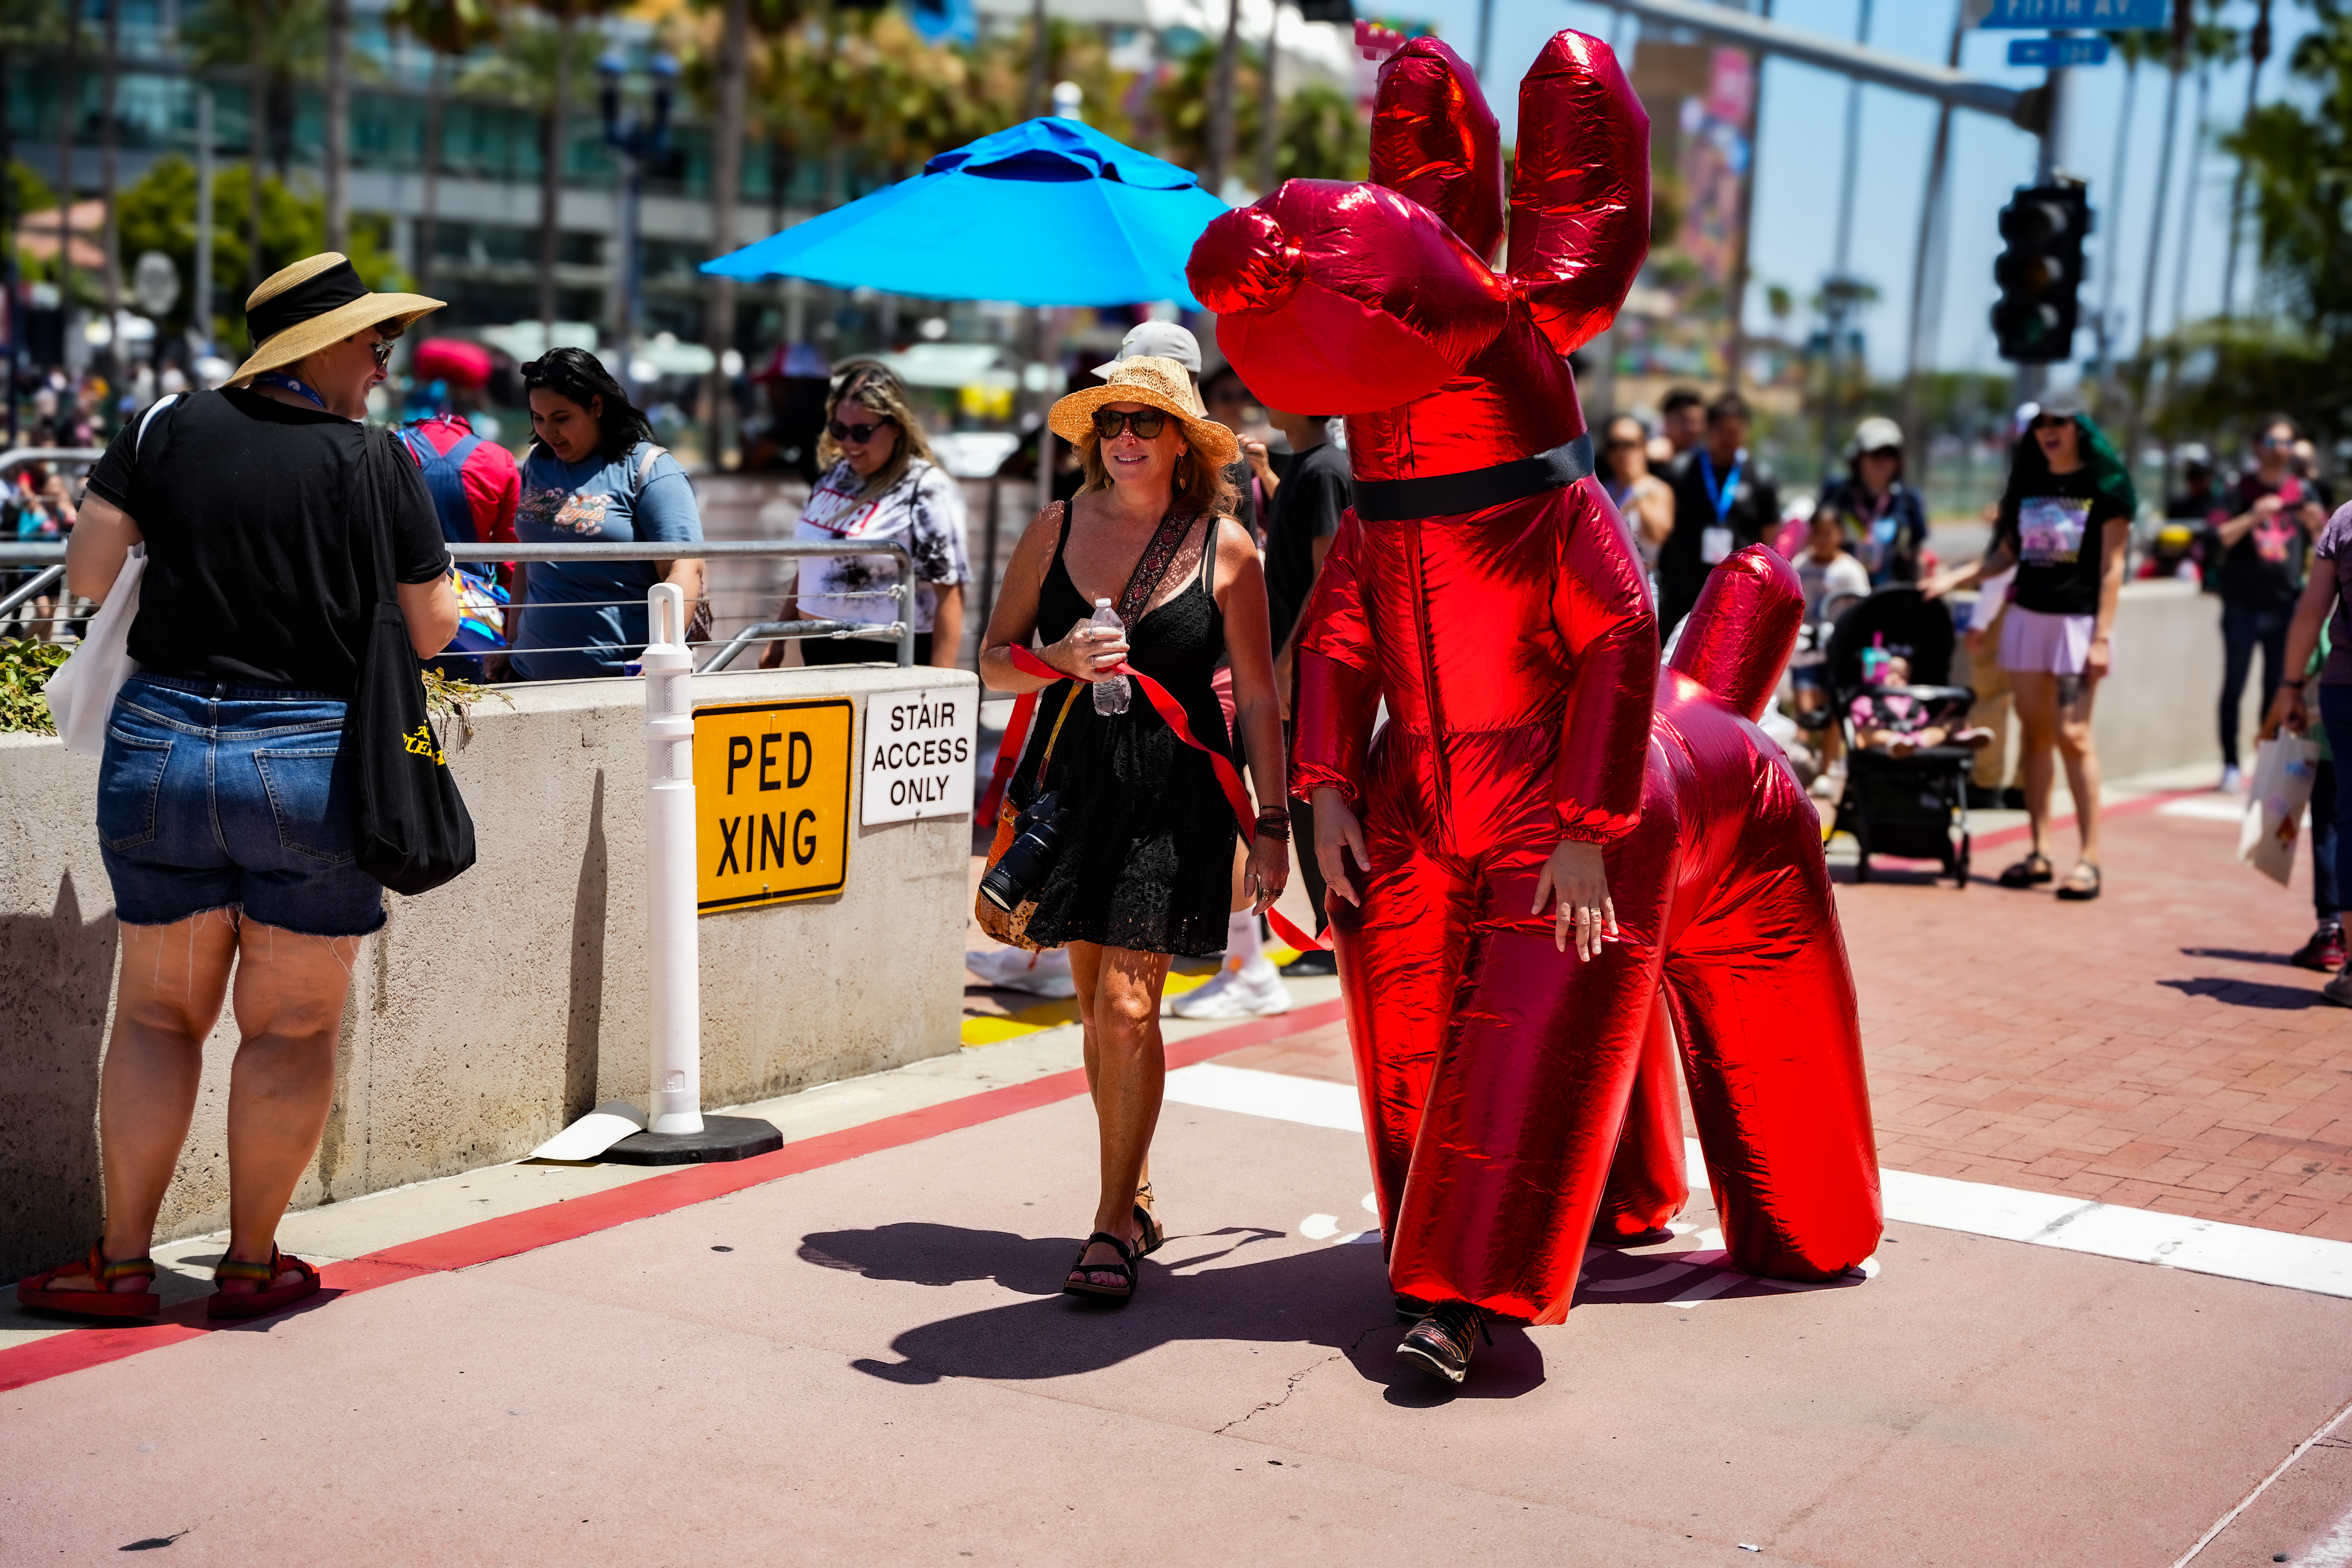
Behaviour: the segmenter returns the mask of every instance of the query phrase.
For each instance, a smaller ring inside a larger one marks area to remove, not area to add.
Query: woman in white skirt
[[[2081,839],[2079,861],[2055,889],[2059,900],[2091,900],[2101,892],[2099,799],[2100,772],[2091,732],[2097,683],[2112,670],[2112,631],[2125,572],[2129,527],[2137,505],[2127,469],[2072,392],[2050,395],[2016,446],[1991,547],[1979,563],[1938,574],[1922,585],[1931,598],[2017,568],[2000,630],[1998,663],[2011,679],[2021,735],[2022,783],[2031,826],[2032,851],[1998,878],[2003,887],[2025,888],[2054,880],[2054,868],[2047,852],[2054,751],[2064,764]]]

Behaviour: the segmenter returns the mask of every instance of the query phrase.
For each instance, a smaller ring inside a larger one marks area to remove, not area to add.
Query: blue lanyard
[[[275,370],[259,373],[253,378],[257,382],[295,393],[310,400],[322,411],[328,411],[326,404],[319,393],[298,379]]]
[[[1736,499],[1738,486],[1743,474],[1746,453],[1742,451],[1719,488],[1717,483],[1710,453],[1703,447],[1697,452],[1704,482],[1718,526],[1725,525],[1730,509]]]

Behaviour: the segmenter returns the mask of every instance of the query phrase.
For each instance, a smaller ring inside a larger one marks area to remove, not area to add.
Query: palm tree
[[[1238,138],[1236,121],[1236,76],[1240,56],[1239,21],[1242,0],[1226,0],[1227,18],[1216,57],[1209,102],[1209,151],[1203,186],[1222,198],[1226,180],[1232,173]]]
[[[531,0],[552,22],[517,36],[501,54],[464,73],[456,85],[459,92],[476,92],[538,110],[542,116],[544,134],[541,177],[539,318],[550,342],[557,312],[556,269],[560,254],[560,205],[570,116],[571,87],[577,68],[593,65],[600,42],[599,35],[581,32],[579,23],[614,7],[615,0]]]
[[[325,94],[325,241],[329,250],[347,251],[349,222],[348,194],[351,0],[327,0],[326,48],[324,61]]]
[[[2239,157],[2231,194],[2230,221],[2222,290],[2221,317],[2227,321],[2234,313],[2238,262],[2242,231],[2247,174],[2245,161]],[[2256,0],[2257,16],[2248,38],[2250,68],[2246,110],[2242,123],[2242,132],[2252,129],[2257,110],[2260,79],[2272,47],[2271,0]]]
[[[418,237],[416,270],[419,292],[431,294],[437,247],[437,207],[445,114],[450,62],[499,37],[503,20],[490,0],[397,0],[390,14],[390,21],[432,52],[425,133],[423,206]]]

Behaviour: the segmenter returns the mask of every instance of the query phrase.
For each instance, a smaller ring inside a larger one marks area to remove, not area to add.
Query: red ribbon
[[[1155,679],[1122,662],[1107,672],[1129,676],[1180,741],[1207,755],[1245,842],[1255,844],[1255,819],[1239,772],[1224,752],[1207,746],[1193,734],[1181,704]],[[1327,949],[1328,942],[1305,933],[1277,910],[1269,905],[1265,914],[1278,938],[1301,951]],[[1016,668],[1055,681],[1074,679],[1050,666],[1027,648],[1011,645],[1007,649]]]

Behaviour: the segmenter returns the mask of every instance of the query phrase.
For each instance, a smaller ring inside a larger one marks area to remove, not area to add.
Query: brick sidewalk
[[[2310,930],[2305,867],[2287,892],[2234,864],[2235,826],[2143,812],[2109,818],[2106,896],[2092,905],[2060,904],[2046,889],[2023,893],[1997,888],[1989,877],[2022,850],[2013,846],[1979,854],[1979,879],[1965,892],[1886,862],[1865,886],[1841,870],[1840,911],[1854,964],[1883,1162],[1890,1167],[2352,1241],[2352,1015],[2318,998],[2324,978],[2283,962]],[[1333,1024],[1223,1058],[1228,1064],[1350,1081],[1345,1029]],[[2072,847],[2071,829],[2059,838],[2060,864]]]
[[[1883,1160],[1890,1166],[2352,1241],[2352,1016],[2317,996],[2325,978],[2284,963],[2311,927],[2305,865],[2289,892],[2235,865],[2233,825],[2145,813],[2111,818],[2106,828],[2107,894],[2091,906],[2062,905],[2045,889],[2017,893],[1980,881],[1968,889],[1880,882],[1840,888],[1842,915],[1856,969]],[[1979,857],[1987,872],[2013,857],[2013,849]],[[2054,858],[2065,866],[2072,836],[2061,836]]]

